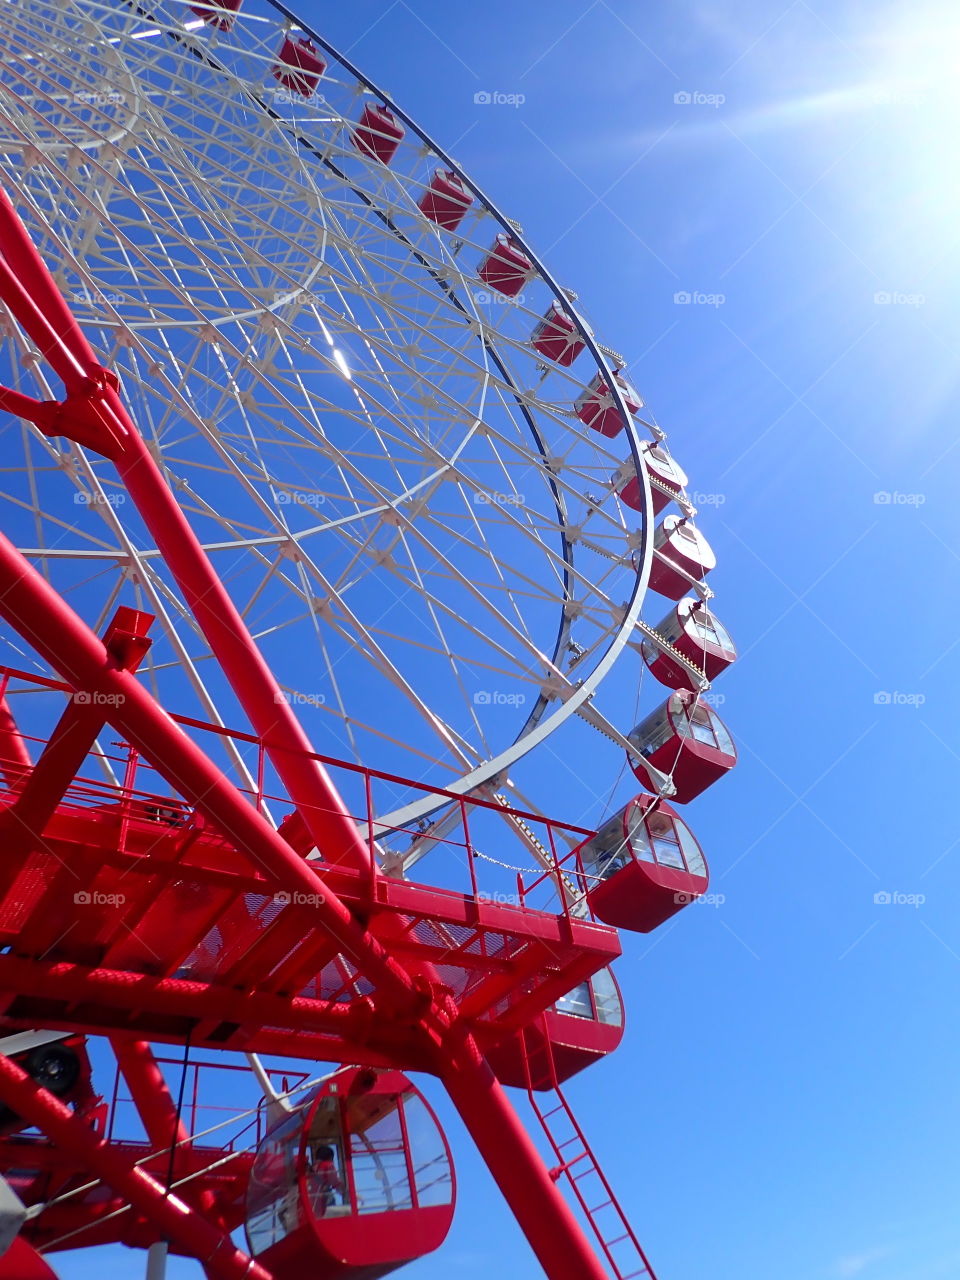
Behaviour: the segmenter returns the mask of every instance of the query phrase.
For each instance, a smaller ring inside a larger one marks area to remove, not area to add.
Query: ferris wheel
[[[2,37],[8,103],[1,143],[26,224],[91,342],[120,377],[130,408],[188,517],[311,736],[356,759],[465,793],[504,776],[508,768],[580,711],[626,748],[621,727],[604,722],[590,701],[616,662],[633,644],[652,557],[650,485],[643,461],[662,436],[610,352],[596,341],[569,292],[552,279],[520,232],[398,107],[317,36],[296,29],[278,7],[250,15],[170,3],[149,10],[93,3],[50,6],[14,3]],[[225,714],[206,648],[155,545],[104,460],[25,435],[7,475],[6,495],[19,509],[19,544],[55,583],[106,614],[126,598],[158,614],[163,630],[150,657],[151,678],[181,710]],[[17,389],[42,394],[33,353],[12,331],[6,352]],[[431,808],[426,798],[402,810],[406,820]],[[54,48],[59,57],[38,67],[40,52]]]
[[[32,608],[63,606],[106,640],[108,655],[203,745],[188,786],[178,783],[175,740],[145,704],[119,711],[105,685],[83,695],[124,737],[125,767],[103,743],[92,756],[123,805],[126,841],[136,759],[156,749],[170,798],[138,795],[136,816],[212,846],[223,836],[248,858],[242,876],[287,856],[281,910],[318,898],[300,859],[368,876],[380,913],[377,933],[352,881],[335,882],[349,908],[324,920],[340,946],[314,972],[294,964],[303,999],[361,1007],[382,987],[401,1008],[414,989],[438,1002],[421,1016],[433,1029],[462,1005],[501,1082],[536,1088],[524,1019],[588,1017],[605,1036],[603,1001],[621,1008],[605,966],[618,948],[612,928],[654,929],[707,887],[706,862],[677,810],[733,766],[737,750],[704,694],[737,653],[710,604],[713,557],[686,491],[687,479],[617,352],[597,340],[573,291],[554,279],[523,233],[397,104],[281,3],[89,0],[6,0],[0,43],[0,399],[6,460],[0,490],[11,564],[29,565]],[[552,912],[588,955],[538,956],[514,916],[476,944],[491,978],[482,1000],[473,940],[445,917],[407,941],[418,898],[390,899],[377,877],[401,881],[461,823],[466,844],[466,805],[510,828],[521,849],[498,865],[512,875],[537,862],[547,877],[520,892],[520,908]],[[510,771],[577,718],[625,754],[644,792],[593,832],[532,824],[553,801],[520,792]],[[100,679],[92,656],[57,662],[55,640],[4,606],[0,747],[12,796],[32,766],[13,719],[61,678],[81,692]],[[238,899],[208,921],[212,900],[176,881],[185,930],[196,912],[197,944],[167,963],[167,979],[258,981],[242,952],[276,923]],[[649,672],[670,694],[634,728],[603,712],[603,684],[623,660]],[[614,1045],[586,1049],[538,1024],[553,1085]],[[309,1198],[306,1131],[285,1120],[290,1136],[256,1156],[262,1181],[297,1147],[301,1197]],[[386,1036],[373,1050],[366,1022],[355,1060],[423,1069],[427,1056]],[[157,969],[163,925],[151,922],[150,945],[112,944],[117,967]],[[318,747],[342,763],[348,804],[330,798]],[[649,593],[672,603],[666,619],[640,617]],[[322,1097],[304,1103],[314,1151]],[[226,1048],[245,1046],[238,1019],[219,1033]],[[255,807],[256,821],[226,796],[226,779]],[[192,826],[210,792],[220,807]],[[280,1228],[259,1224],[266,1252]]]

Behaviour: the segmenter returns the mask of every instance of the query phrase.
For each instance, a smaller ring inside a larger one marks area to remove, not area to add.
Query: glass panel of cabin
[[[425,1207],[451,1204],[453,1197],[453,1178],[448,1154],[439,1129],[423,1100],[413,1092],[403,1094],[402,1104],[409,1151],[409,1157],[415,1183],[418,1206]]]

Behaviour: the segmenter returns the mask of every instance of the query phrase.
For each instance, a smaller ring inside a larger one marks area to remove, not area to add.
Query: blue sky
[[[743,756],[737,769],[688,812],[712,866],[717,905],[692,907],[651,938],[627,937],[619,971],[629,1022],[623,1049],[570,1086],[569,1093],[663,1280],[735,1277],[739,1280],[940,1280],[960,1273],[956,992],[960,982],[957,701],[960,455],[955,408],[958,338],[957,97],[955,69],[960,21],[946,0],[903,6],[875,0],[554,3],[459,5],[356,0],[347,6],[306,6],[303,14],[395,96],[522,226],[559,279],[574,288],[599,337],[628,356],[631,375],[665,427],[702,507],[701,524],[718,553],[716,608],[744,655],[716,688]],[[458,1218],[444,1251],[407,1269],[411,1280],[454,1275],[531,1280],[540,1273],[441,1094],[426,1084],[452,1135],[461,1189]],[[620,766],[611,755],[563,761],[548,750],[537,763],[538,799],[558,819],[590,821]],[[140,1273],[140,1260],[121,1251],[58,1261],[64,1279]],[[608,693],[633,710],[636,669],[623,669]],[[475,103],[476,93],[524,96],[520,105]],[[877,893],[923,900],[875,902]]]

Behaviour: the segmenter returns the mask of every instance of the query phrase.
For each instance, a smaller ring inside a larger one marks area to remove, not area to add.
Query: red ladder
[[[552,1048],[546,1035],[531,1051],[526,1033],[522,1037],[528,1097],[559,1164],[549,1172],[555,1181],[565,1177],[600,1246],[615,1280],[656,1280],[656,1276],[614,1192],[602,1170],[557,1080]],[[548,1085],[555,1105],[544,1111],[534,1091],[537,1084]],[[546,1070],[534,1077],[533,1058],[544,1064]]]

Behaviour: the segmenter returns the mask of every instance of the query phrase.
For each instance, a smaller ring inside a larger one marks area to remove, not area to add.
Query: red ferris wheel
[[[0,566],[0,764],[5,850],[0,930],[0,1278],[50,1277],[57,1252],[118,1242],[148,1250],[148,1275],[162,1277],[167,1250],[197,1259],[211,1278],[379,1277],[442,1245],[454,1212],[455,1178],[450,1148],[428,1103],[405,1073],[425,1072],[442,1082],[550,1280],[654,1275],[561,1089],[567,1079],[618,1047],[624,1014],[613,970],[622,930],[650,933],[707,889],[702,849],[678,809],[734,766],[737,752],[706,691],[737,655],[703,581],[715,562],[664,436],[622,367],[512,223],[390,97],[281,4],[9,0],[0,37],[0,399],[5,461]],[[525,793],[523,761],[577,723],[624,753],[643,790],[591,830],[552,817],[553,801]],[[670,694],[633,729],[606,716],[599,695],[616,664],[637,659]],[[544,1161],[503,1086],[525,1090],[553,1157]],[[648,591],[675,603],[655,627],[640,617]]]

